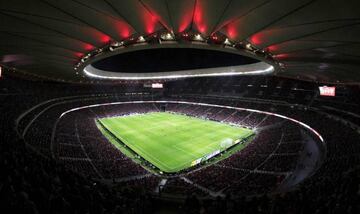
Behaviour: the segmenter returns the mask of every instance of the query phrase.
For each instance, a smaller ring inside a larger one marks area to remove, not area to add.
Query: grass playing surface
[[[176,172],[190,167],[193,161],[210,154],[215,151],[224,149],[227,142],[245,138],[253,134],[252,130],[218,122],[206,120],[178,114],[163,112],[152,112],[154,113],[139,114],[117,117],[105,118],[99,119],[99,122],[118,139],[147,161],[151,163],[162,171],[169,173]],[[106,136],[110,141],[109,136]]]

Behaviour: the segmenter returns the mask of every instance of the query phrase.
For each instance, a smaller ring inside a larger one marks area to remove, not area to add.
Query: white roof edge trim
[[[259,62],[251,64],[244,65],[223,67],[209,68],[188,70],[178,71],[162,72],[144,73],[129,73],[111,72],[102,70],[96,68],[91,65],[87,65],[83,70],[86,76],[93,78],[103,79],[122,80],[142,80],[165,79],[176,79],[180,78],[203,77],[225,76],[242,75],[261,75],[270,74],[275,71],[275,67],[264,62]]]

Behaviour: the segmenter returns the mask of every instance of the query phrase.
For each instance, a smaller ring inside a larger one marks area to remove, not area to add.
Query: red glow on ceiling
[[[237,36],[237,31],[235,26],[231,25],[227,25],[226,29],[226,33],[229,38],[231,39],[235,39]]]
[[[95,29],[92,29],[92,33],[88,33],[88,35],[91,35],[96,41],[95,45],[104,45],[102,44],[106,43],[110,42],[111,38],[110,36],[102,32]]]
[[[130,30],[128,29],[123,29],[120,34],[123,38],[128,38],[130,35]]]
[[[80,58],[84,56],[84,54],[80,52],[76,52],[75,55],[75,56]]]
[[[155,21],[159,23],[169,31],[173,31],[172,30],[166,22],[159,14],[154,11],[151,11],[152,16],[155,20]]]
[[[90,44],[86,44],[85,43],[84,48],[86,51],[90,51],[96,48],[94,47],[96,46],[94,46]]]
[[[250,37],[250,42],[254,45],[259,45],[263,43],[263,41],[261,37],[261,34],[259,33],[257,34],[255,34]]]
[[[194,13],[194,21],[195,23],[199,23],[202,22],[202,12],[200,7],[198,3],[197,5]]]
[[[191,25],[193,13],[193,10],[189,10],[185,11],[180,19],[179,27],[178,32],[182,32],[186,30],[187,30],[187,28]]]
[[[207,28],[206,27],[205,25],[201,25],[197,26],[199,32],[201,33],[205,33]]]
[[[269,29],[256,33],[249,38],[249,41],[256,46],[260,46],[264,47],[269,46],[270,42],[271,42],[272,38],[276,38],[277,36],[281,36],[281,31],[274,29]]]
[[[143,22],[145,26],[145,31],[147,34],[151,34],[155,32],[156,26],[158,22],[158,18],[157,17],[146,10],[144,9],[142,13],[142,16]]]
[[[281,54],[278,54],[273,56],[274,58],[279,59],[285,59],[289,57],[289,54],[285,53]]]
[[[153,33],[155,28],[152,26],[148,26],[146,30],[146,33],[150,34]]]
[[[178,32],[182,32],[186,30],[189,25],[189,24],[182,22],[182,24],[180,24]]]
[[[279,49],[278,46],[274,45],[272,45],[266,48],[266,49],[271,52],[277,51]]]
[[[205,23],[204,24],[204,20],[203,16],[204,16],[203,10],[201,6],[199,1],[197,1],[194,13],[194,18],[193,23],[194,21],[195,26],[200,33],[205,33],[207,29],[207,27]]]
[[[104,34],[104,35],[101,36],[101,42],[105,43],[109,43],[111,39],[110,36]]]
[[[128,38],[131,34],[131,30],[129,26],[128,27],[127,23],[121,21],[117,21],[115,25],[116,29],[118,33],[121,38]]]

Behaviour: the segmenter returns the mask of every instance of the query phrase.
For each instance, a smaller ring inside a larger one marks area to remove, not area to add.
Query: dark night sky
[[[179,70],[183,70],[205,68],[228,66],[241,65],[259,62],[257,60],[239,55],[219,51],[199,49],[183,48],[162,48],[160,49],[152,49],[136,51],[117,55],[101,60],[93,64],[94,67],[104,70],[118,72],[125,72],[129,73],[136,72],[158,72]]]

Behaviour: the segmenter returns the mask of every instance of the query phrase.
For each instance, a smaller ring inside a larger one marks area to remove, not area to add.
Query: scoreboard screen
[[[143,86],[145,88],[152,88],[159,89],[163,88],[163,83],[144,83]]]
[[[335,87],[321,86],[319,87],[320,93],[320,95],[323,96],[335,96]]]
[[[152,88],[163,88],[163,84],[161,83],[152,83]]]

